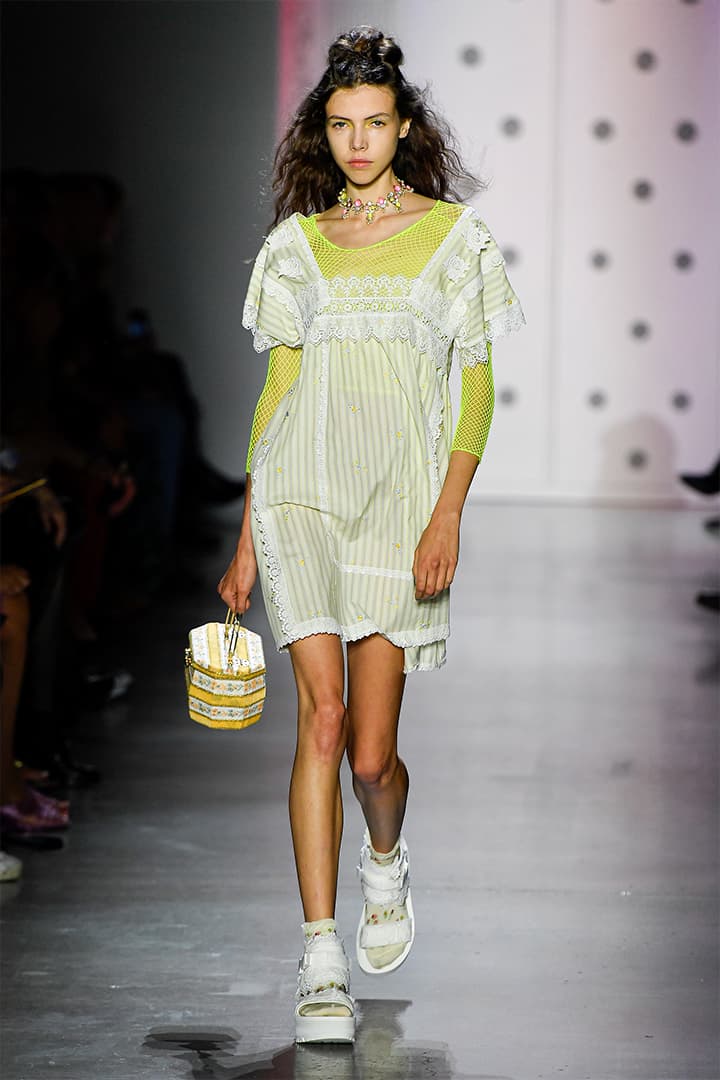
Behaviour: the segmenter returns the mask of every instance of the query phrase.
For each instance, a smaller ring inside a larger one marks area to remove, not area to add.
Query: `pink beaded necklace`
[[[360,199],[351,200],[344,187],[338,195],[338,201],[343,209],[342,220],[347,219],[352,214],[358,215],[364,212],[367,224],[372,224],[378,211],[387,209],[388,205],[394,206],[397,213],[402,213],[401,198],[407,192],[412,192],[413,188],[396,178],[396,181],[392,189],[386,196],[363,203]]]

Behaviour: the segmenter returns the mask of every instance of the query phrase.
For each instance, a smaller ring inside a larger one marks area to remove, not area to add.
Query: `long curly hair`
[[[399,118],[412,120],[408,135],[399,141],[393,164],[394,172],[417,192],[431,198],[461,200],[483,185],[463,166],[450,126],[428,105],[427,92],[406,81],[400,69],[404,55],[396,42],[376,28],[360,25],[338,37],[329,48],[327,68],[315,88],[308,93],[292,119],[275,155],[272,186],[274,194],[275,224],[297,211],[305,215],[326,210],[336,202],[338,193],[346,181],[331,155],[326,135],[326,102],[335,91],[366,85],[385,87],[394,92]]]

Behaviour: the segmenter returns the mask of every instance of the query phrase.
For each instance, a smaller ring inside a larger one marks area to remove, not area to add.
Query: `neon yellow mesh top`
[[[487,228],[473,208],[437,201],[429,213],[394,236],[361,249],[343,249],[322,236],[314,218],[295,214],[272,231],[256,259],[243,314],[243,324],[253,331],[256,351],[271,349],[267,380],[254,417],[248,462],[253,481],[251,524],[268,618],[278,647],[313,633],[338,633],[346,642],[377,632],[405,650],[405,671],[436,667],[443,663],[449,627],[447,590],[431,600],[415,602],[412,560],[417,541],[433,510],[453,449],[482,456],[493,408],[491,341],[523,325],[522,309],[506,277],[502,255]],[[448,375],[454,356],[462,368],[461,416],[453,437]]]

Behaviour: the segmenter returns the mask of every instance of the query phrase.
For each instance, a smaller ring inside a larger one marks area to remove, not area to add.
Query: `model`
[[[398,723],[406,673],[440,667],[449,633],[449,592],[458,560],[460,518],[469,487],[483,451],[493,411],[491,342],[525,321],[493,238],[473,208],[447,200],[468,177],[452,146],[447,129],[401,72],[402,52],[394,41],[373,28],[359,27],[340,37],[330,48],[326,72],[296,113],[275,160],[276,223],[255,262],[243,317],[258,351],[271,350],[267,380],[257,406],[250,439],[245,513],[236,552],[217,590],[233,611],[246,612],[258,574],[275,643],[290,653],[298,697],[298,730],[289,801],[293,845],[305,922],[295,1013],[297,1042],[352,1042],[356,1008],[350,993],[349,963],[334,918],[343,815],[339,771],[345,753],[367,826],[359,866],[363,902],[355,944],[358,964],[367,974],[386,975],[407,959],[415,934],[406,843],[401,835],[409,778],[397,748]],[[453,355],[462,368],[462,402],[457,427],[452,431],[447,375]]]

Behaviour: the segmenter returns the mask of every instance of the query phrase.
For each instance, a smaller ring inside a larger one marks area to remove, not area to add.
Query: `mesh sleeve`
[[[271,349],[266,381],[257,403],[252,426],[245,470],[250,471],[253,453],[258,440],[264,431],[283,397],[298,378],[301,364],[302,349],[280,345]]]
[[[451,449],[465,451],[481,460],[487,440],[494,409],[494,388],[492,368],[492,345],[487,342],[488,362],[462,367],[461,378],[461,400],[460,411]]]

